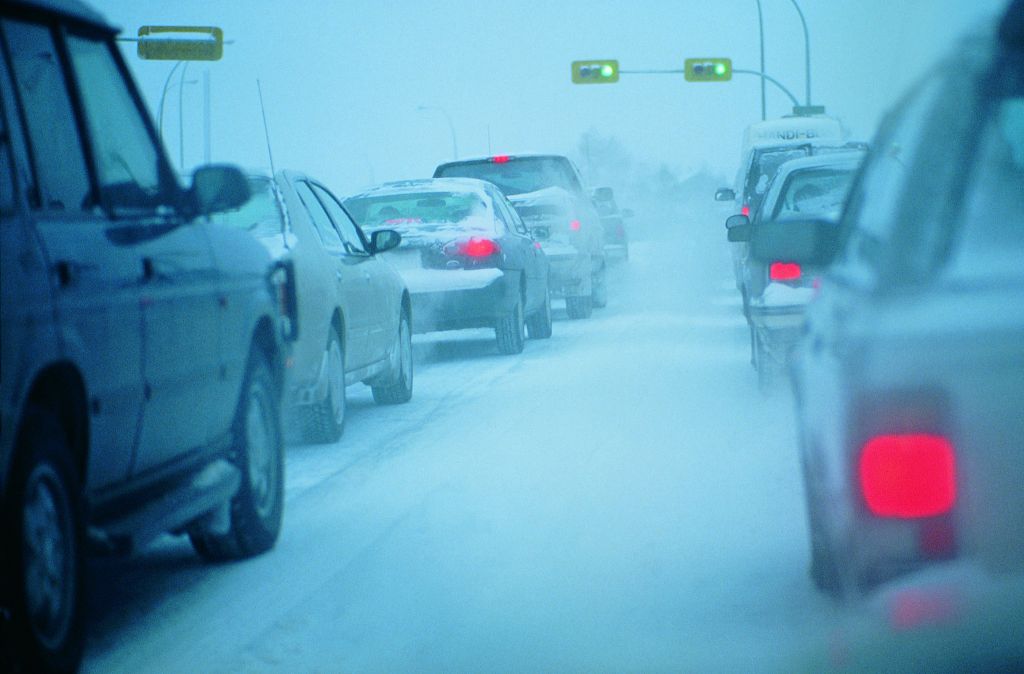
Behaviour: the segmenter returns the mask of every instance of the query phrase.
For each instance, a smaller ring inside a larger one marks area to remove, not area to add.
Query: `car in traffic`
[[[608,187],[593,188],[591,192],[593,202],[600,216],[604,232],[604,245],[607,258],[629,259],[629,238],[625,224],[625,220],[633,217],[633,211],[629,209],[620,209],[615,199],[613,188]]]
[[[837,221],[856,172],[864,156],[864,152],[849,152],[804,157],[788,161],[780,166],[756,212],[752,216],[734,215],[727,220],[728,241],[740,244],[742,268],[742,296],[751,338],[751,357],[761,388],[767,388],[786,365],[788,353],[802,332],[805,307],[816,291],[817,278],[822,270],[785,260],[760,261],[750,256],[748,242],[756,231],[760,245],[786,227],[789,221],[812,217],[828,221]]]
[[[494,328],[498,351],[508,355],[523,352],[527,331],[531,339],[546,339],[553,333],[547,259],[503,194],[492,184],[473,179],[424,179],[388,183],[346,198],[343,205],[372,236],[391,229],[401,234],[401,246],[385,255],[402,276],[411,293],[415,333],[474,328]]]
[[[567,316],[571,319],[589,318],[593,312],[595,291],[593,286],[591,244],[584,231],[579,215],[574,209],[577,202],[561,187],[548,187],[534,192],[511,196],[509,201],[532,235],[544,251],[550,264],[550,284],[552,296],[564,300]],[[597,288],[599,297],[603,289]]]
[[[295,319],[277,299],[290,293],[291,276],[247,233],[206,220],[206,215],[241,206],[249,197],[248,183],[238,167],[208,164],[195,170],[190,188],[181,188],[115,42],[116,30],[86,6],[71,1],[19,0],[0,4],[0,372],[0,656],[5,670],[68,671],[77,668],[85,642],[86,554],[131,553],[166,533],[187,534],[198,555],[214,562],[249,557],[273,548],[281,529],[284,504],[284,458],[280,409],[281,385]]]
[[[744,131],[739,167],[733,186],[720,188],[715,192],[715,201],[734,203],[734,214],[749,216],[756,211],[779,167],[790,160],[822,153],[839,152],[867,148],[864,142],[844,140],[846,133],[838,119],[824,115],[792,116],[758,122],[750,125]],[[742,246],[730,246],[737,289],[742,290],[742,267],[744,250]]]
[[[333,443],[342,436],[346,419],[346,387],[361,382],[371,387],[374,400],[380,404],[398,404],[411,400],[413,388],[413,364],[411,338],[412,312],[410,296],[398,273],[380,255],[398,245],[402,237],[391,229],[376,231],[367,239],[331,191],[320,182],[300,172],[285,170],[270,176],[250,173],[248,180],[253,197],[241,208],[212,216],[212,220],[250,232],[267,248],[273,258],[289,268],[297,281],[294,294],[285,300],[293,304],[299,330],[289,358],[285,381],[285,413],[305,442]]]
[[[839,251],[807,313],[807,329],[794,354],[792,374],[810,531],[811,574],[818,587],[836,593],[856,592],[906,572],[952,560],[967,561],[992,574],[1020,573],[1024,568],[1024,459],[1024,420],[1019,408],[1024,396],[1024,244],[1021,200],[1024,181],[1024,3],[1014,2],[998,30],[969,37],[914,86],[886,115],[850,195],[838,229],[812,219],[762,250],[761,257],[822,265]]]
[[[575,283],[562,285],[561,293],[566,299],[566,308],[571,318],[585,318],[590,316],[592,309],[606,306],[608,297],[607,270],[603,231],[600,217],[575,165],[566,156],[541,154],[513,154],[453,161],[439,165],[435,170],[434,177],[465,177],[478,179],[493,183],[507,197],[520,204],[529,199],[547,199],[551,192],[542,192],[548,188],[559,188],[567,194],[571,203],[568,208],[568,223],[573,230],[573,247],[589,258],[589,273],[570,277]]]

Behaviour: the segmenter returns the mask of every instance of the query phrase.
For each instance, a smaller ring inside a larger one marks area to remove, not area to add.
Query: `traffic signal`
[[[578,84],[613,83],[619,81],[619,65],[617,60],[598,60],[576,61],[572,62],[572,82]]]
[[[692,82],[718,82],[731,80],[732,74],[732,63],[730,58],[690,58],[685,60],[685,80]]]
[[[174,60],[215,61],[221,59],[223,52],[223,30],[217,27],[177,26],[143,26],[138,29],[137,53],[140,58],[148,60]],[[161,39],[156,36],[170,33],[170,38]],[[187,39],[192,36],[198,36],[194,39]]]

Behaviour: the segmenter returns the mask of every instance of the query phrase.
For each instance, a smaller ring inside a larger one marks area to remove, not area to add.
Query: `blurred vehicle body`
[[[820,153],[866,148],[864,143],[844,141],[844,130],[838,120],[824,115],[812,116],[791,116],[754,123],[745,129],[738,172],[732,188],[720,188],[716,194],[717,201],[734,201],[736,212],[748,217],[757,210],[778,168],[787,161]],[[733,244],[731,248],[737,289],[742,290],[742,270],[744,247]]]
[[[864,156],[864,152],[848,152],[805,157],[791,160],[781,165],[757,211],[748,219],[741,215],[733,217],[749,224],[729,228],[729,237],[742,252],[742,295],[746,300],[745,312],[751,332],[752,360],[762,387],[768,386],[786,362],[787,354],[802,332],[806,305],[812,298],[821,269],[785,260],[760,261],[750,256],[748,239],[756,237],[760,240],[772,237],[779,227],[785,227],[790,220],[813,218],[836,222],[856,172]]]
[[[550,263],[550,284],[552,296],[565,299],[567,314],[570,319],[588,318],[592,313],[593,307],[592,244],[583,232],[579,214],[574,210],[577,203],[566,190],[558,187],[549,187],[529,193],[511,196],[510,202],[535,239],[540,243]]]
[[[509,355],[523,351],[526,329],[531,338],[546,338],[551,336],[551,313],[547,259],[502,193],[492,184],[472,179],[426,179],[388,183],[347,198],[344,204],[369,233],[391,228],[402,234],[401,247],[385,255],[403,277],[410,291],[415,319],[413,326],[417,333],[484,327],[495,328],[498,351]]]
[[[1024,3],[1015,2],[997,37],[981,36],[966,40],[907,94],[886,117],[850,195],[840,226],[843,246],[807,313],[807,332],[794,354],[793,378],[811,532],[812,576],[820,587],[838,592],[863,588],[906,571],[953,558],[971,561],[990,573],[1024,571],[1024,469],[1022,401],[1024,397],[1024,201]],[[827,254],[827,232],[810,228],[812,242],[795,245]]]
[[[365,237],[328,189],[312,178],[293,171],[280,171],[273,179],[264,175],[249,175],[253,198],[239,210],[214,216],[214,220],[249,231],[261,241],[275,259],[287,264],[297,280],[293,303],[299,330],[285,378],[286,412],[293,414],[307,442],[335,442],[343,432],[346,414],[346,386],[362,381],[371,387],[377,403],[405,403],[412,397],[411,302],[400,275],[380,257],[381,252]]]
[[[603,230],[600,217],[576,167],[568,158],[560,155],[520,154],[515,155],[500,155],[445,163],[436,168],[434,177],[468,177],[492,182],[507,198],[534,193],[550,187],[559,188],[567,193],[572,202],[570,211],[575,215],[573,229],[578,232],[573,245],[590,256],[590,280],[582,279],[581,283],[572,287],[562,286],[567,302],[567,309],[574,318],[588,317],[593,307],[601,308],[607,305],[607,274]]]
[[[114,41],[115,31],[87,7],[73,1],[21,0],[0,5],[0,300],[2,310],[0,422],[0,634],[24,671],[76,669],[84,642],[84,557],[89,551],[129,553],[167,532],[187,533],[200,556],[219,561],[265,552],[275,544],[281,526],[284,498],[280,398],[290,319],[276,299],[287,291],[288,276],[251,235],[207,220],[202,216],[241,205],[250,195],[243,173],[230,165],[197,168],[191,189],[181,189]]]
[[[625,219],[633,216],[629,209],[620,209],[615,199],[613,190],[609,187],[599,187],[593,189],[591,193],[594,204],[600,216],[604,232],[604,245],[606,256],[610,258],[616,258],[629,259],[629,244],[628,235],[625,225]]]

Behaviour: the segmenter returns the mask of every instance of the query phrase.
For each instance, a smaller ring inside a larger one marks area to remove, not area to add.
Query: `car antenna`
[[[265,108],[262,95],[262,91],[259,78],[256,79],[260,103],[263,124],[264,128],[271,171],[272,176],[276,174],[274,165],[267,121],[266,119]]]

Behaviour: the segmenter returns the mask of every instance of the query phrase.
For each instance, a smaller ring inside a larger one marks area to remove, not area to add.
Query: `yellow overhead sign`
[[[138,31],[137,53],[140,58],[150,60],[184,60],[213,61],[220,60],[223,53],[223,30],[217,27],[183,26],[142,26]]]

